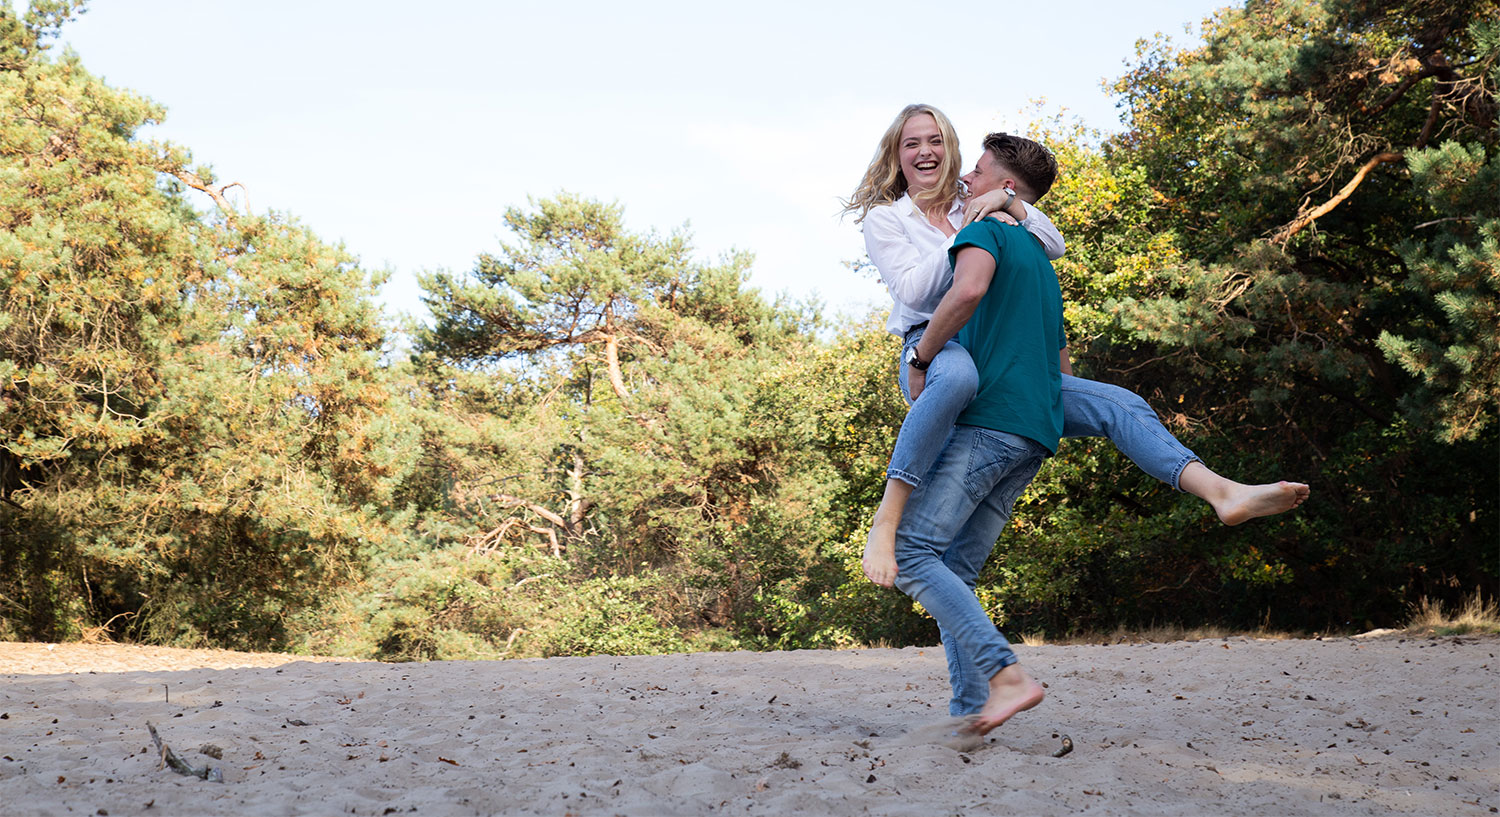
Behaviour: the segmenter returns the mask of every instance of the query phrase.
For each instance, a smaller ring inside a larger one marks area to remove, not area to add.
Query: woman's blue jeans
[[[1117,386],[1063,374],[1061,387],[1064,416],[1063,437],[1106,437],[1144,472],[1178,490],[1181,472],[1191,462],[1200,459],[1165,428],[1153,409],[1135,393]],[[918,487],[936,459],[957,418],[977,392],[978,374],[966,349],[950,340],[929,365],[925,387],[903,421],[886,476]],[[899,380],[901,391],[910,400],[906,365],[900,365]],[[904,346],[909,348],[921,338],[921,328],[907,333]]]

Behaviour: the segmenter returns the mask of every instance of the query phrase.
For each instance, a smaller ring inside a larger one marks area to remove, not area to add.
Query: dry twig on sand
[[[217,766],[207,765],[201,768],[193,767],[178,757],[160,737],[154,725],[148,722],[148,729],[156,746],[162,764],[157,768],[169,767],[181,774],[200,778],[210,782],[224,782],[222,768]]]

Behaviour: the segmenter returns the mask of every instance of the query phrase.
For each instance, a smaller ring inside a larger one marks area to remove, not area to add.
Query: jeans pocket
[[[1030,471],[1024,477],[1022,488],[1039,469],[1043,457],[1030,442],[1015,435],[975,428],[968,467],[965,476],[965,488],[975,501],[982,501],[992,493],[1000,483],[1013,475],[1019,475],[1024,471]]]

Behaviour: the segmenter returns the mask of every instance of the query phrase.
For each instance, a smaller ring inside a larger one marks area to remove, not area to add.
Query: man
[[[912,399],[922,391],[922,361],[929,361],[953,337],[970,352],[979,375],[979,391],[960,417],[935,466],[913,493],[896,535],[897,587],[919,602],[938,621],[948,658],[954,715],[978,715],[971,729],[982,735],[1043,700],[1043,688],[1023,672],[1008,642],[993,625],[973,591],[977,577],[1009,517],[1012,506],[1047,456],[1055,453],[1062,430],[1061,373],[1068,370],[1060,288],[1057,277],[1038,242],[1026,230],[987,219],[966,227],[957,235],[950,255],[954,268],[954,283],[935,311],[908,367]],[[975,169],[963,178],[975,196],[1006,188],[1031,203],[1049,188],[1057,170],[1054,158],[1040,143],[1005,134],[989,134]]]

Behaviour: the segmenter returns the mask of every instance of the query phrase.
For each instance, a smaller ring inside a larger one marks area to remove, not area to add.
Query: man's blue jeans
[[[1179,479],[1183,468],[1199,458],[1182,444],[1164,427],[1153,409],[1139,396],[1124,388],[1064,374],[1061,386],[1064,415],[1063,437],[1105,437],[1147,474],[1180,490]],[[916,487],[931,467],[956,420],[975,395],[978,381],[977,372],[967,350],[950,340],[930,364],[924,391],[911,406],[900,430],[887,473],[887,479],[898,479]],[[909,398],[907,366],[900,365],[899,383],[903,394]],[[908,332],[904,345],[909,348],[921,338],[921,329]]]
[[[947,656],[953,695],[949,711],[956,716],[978,711],[988,698],[988,679],[1018,659],[976,597],[975,586],[980,571],[1011,514],[1012,506],[1050,453],[1043,445],[1024,437],[971,426],[955,426],[933,467],[911,495],[896,535],[897,588],[919,602],[938,623]]]

